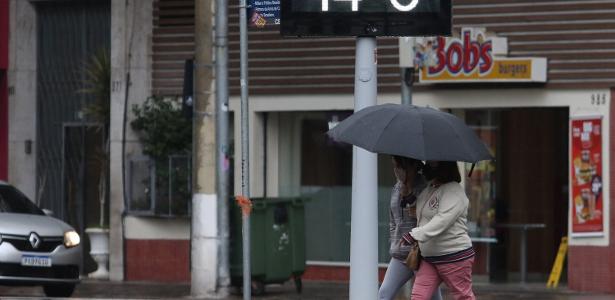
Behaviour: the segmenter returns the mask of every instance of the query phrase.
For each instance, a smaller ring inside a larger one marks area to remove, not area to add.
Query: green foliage
[[[98,186],[99,210],[98,209],[99,220],[97,225],[89,224],[93,227],[108,228],[108,214],[109,210],[108,193],[108,187],[109,149],[110,100],[111,65],[108,53],[104,48],[92,56],[81,71],[85,74],[84,88],[78,91],[91,97],[91,101],[82,108],[86,118],[102,124],[103,128],[104,140],[101,148],[96,149],[93,157],[95,161],[95,167],[99,168],[100,172],[98,180]]]
[[[169,155],[178,154],[185,154],[191,150],[192,134],[192,123],[182,115],[181,107],[176,101],[166,100],[160,97],[150,97],[144,102],[142,106],[137,105],[133,105],[132,110],[136,118],[131,122],[131,126],[138,134],[143,147],[143,153],[153,158],[157,161],[166,160]]]
[[[132,110],[136,118],[131,122],[131,126],[137,133],[143,148],[143,153],[151,157],[156,165],[155,180],[156,205],[153,213],[159,215],[188,215],[188,203],[191,198],[190,183],[190,169],[189,161],[192,139],[192,124],[190,119],[186,119],[182,113],[181,106],[178,102],[157,97],[149,97],[141,106],[133,105]],[[178,159],[177,155],[183,158],[173,164],[170,170],[169,159],[174,156]],[[153,189],[146,189],[145,199],[150,199]],[[142,209],[149,209],[149,202],[144,200]],[[143,185],[149,186],[149,178]]]
[[[84,112],[85,116],[103,124],[107,130],[110,120],[110,88],[111,72],[110,59],[107,51],[100,51],[92,56],[89,63],[86,66],[84,70],[86,78],[85,83],[86,88],[82,89],[81,92],[92,96],[94,101],[84,107]]]

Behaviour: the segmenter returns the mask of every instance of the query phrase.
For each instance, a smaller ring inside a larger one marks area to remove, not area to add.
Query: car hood
[[[0,234],[17,235],[26,236],[35,231],[40,236],[63,236],[66,231],[74,230],[73,228],[60,220],[47,216],[25,214],[5,213],[0,213]]]

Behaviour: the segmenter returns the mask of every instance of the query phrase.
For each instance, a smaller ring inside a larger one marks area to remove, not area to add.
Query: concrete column
[[[111,0],[111,110],[110,133],[110,260],[110,279],[116,281],[124,279],[124,239],[123,234],[124,192],[123,175],[125,175],[126,187],[130,184],[127,171],[130,157],[140,153],[140,146],[134,133],[130,128],[130,123],[133,118],[131,110],[132,105],[144,102],[151,93],[151,41],[153,22],[153,0]],[[127,113],[126,128],[124,137],[124,116],[125,108]],[[125,163],[121,161],[125,156]],[[123,145],[125,139],[125,152]]]
[[[193,187],[191,263],[191,296],[195,298],[212,297],[217,296],[218,264],[218,212],[216,186],[216,142],[215,138],[216,126],[215,118],[216,106],[213,90],[213,34],[212,1],[195,0],[195,67],[194,88],[195,94],[193,142]]]
[[[9,119],[9,145],[8,149],[9,155],[9,181],[26,194],[32,200],[36,202],[36,120],[37,96],[36,92],[37,66],[36,52],[37,46],[36,38],[37,32],[36,13],[33,5],[30,1],[10,0],[9,7],[10,22],[9,27],[9,58],[8,79],[9,95],[8,99]],[[25,154],[25,144],[27,140],[31,140],[33,145],[31,154]]]

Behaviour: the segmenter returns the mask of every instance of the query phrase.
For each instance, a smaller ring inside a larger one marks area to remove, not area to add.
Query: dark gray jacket
[[[389,227],[390,247],[389,254],[394,258],[402,260],[405,260],[409,252],[410,246],[400,246],[399,242],[403,234],[412,230],[417,225],[416,208],[416,199],[418,196],[426,186],[426,182],[421,175],[418,175],[413,184],[413,190],[411,194],[415,196],[414,201],[405,207],[400,206],[401,199],[400,195],[401,185],[398,181],[392,189],[390,204],[390,218]]]

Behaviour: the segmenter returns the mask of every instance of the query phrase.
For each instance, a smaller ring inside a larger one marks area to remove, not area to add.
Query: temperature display
[[[419,36],[450,35],[451,29],[451,0],[281,0],[281,33],[285,36]]]

